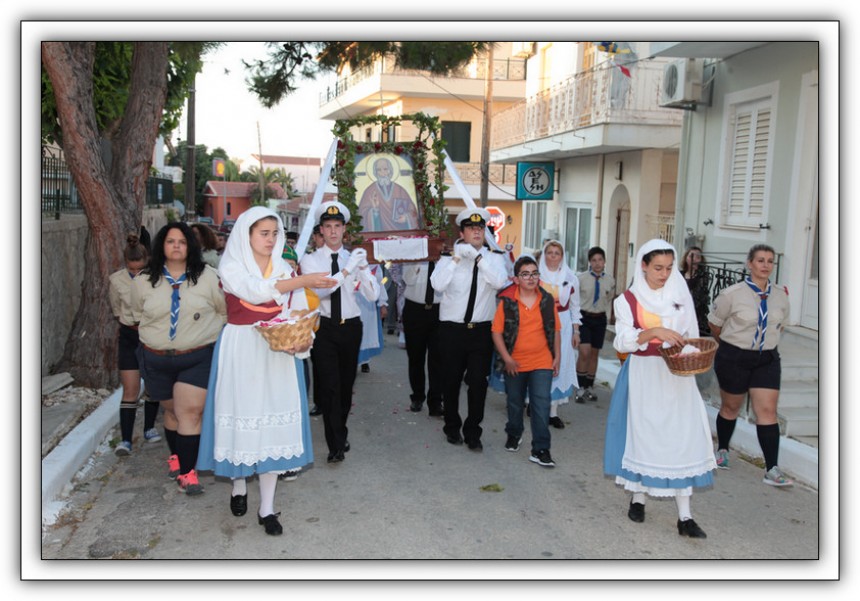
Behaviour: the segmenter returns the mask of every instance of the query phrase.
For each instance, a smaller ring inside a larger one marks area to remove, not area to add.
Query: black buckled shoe
[[[239,495],[231,496],[230,501],[230,507],[231,511],[234,516],[242,516],[246,514],[247,508],[247,494],[243,495]]]
[[[467,445],[470,450],[477,452],[482,452],[483,446],[480,440],[472,440],[467,442]]]
[[[635,522],[640,523],[644,522],[645,516],[645,505],[642,503],[635,503],[631,500],[627,516],[628,514],[629,519]]]
[[[321,410],[317,405],[313,405],[312,409],[309,411],[309,415],[312,416],[318,416],[322,414]]]
[[[279,513],[274,513],[261,518],[258,514],[258,523],[263,526],[267,535],[279,535],[283,533],[283,529],[278,520]]]
[[[423,401],[411,401],[409,410],[412,412],[420,412],[422,411]]]
[[[454,445],[462,445],[464,441],[462,437],[458,434],[459,435],[447,435],[447,442]]]
[[[338,463],[344,461],[345,457],[344,455],[344,451],[339,451],[328,454],[327,461],[329,463]]]
[[[706,534],[692,518],[681,521],[679,518],[677,524],[679,535],[686,536],[693,538],[706,538]]]

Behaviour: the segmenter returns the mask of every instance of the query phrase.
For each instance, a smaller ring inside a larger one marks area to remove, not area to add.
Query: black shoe
[[[518,438],[508,434],[507,439],[505,446],[506,451],[515,452],[519,450],[522,439],[522,435]]]
[[[393,328],[389,328],[387,331],[387,334],[390,335],[394,335],[395,332]]]
[[[565,425],[563,421],[557,416],[549,418],[548,424],[558,429],[564,429]]]
[[[231,511],[234,516],[242,516],[246,514],[247,508],[247,494],[243,495],[239,495],[231,496],[230,503],[230,507]]]
[[[423,401],[412,401],[409,410],[412,412],[420,412],[422,411]]]
[[[467,445],[470,450],[477,452],[482,452],[483,446],[480,440],[472,440],[468,441]]]
[[[442,417],[445,415],[441,406],[437,406],[433,407],[428,406],[429,414],[429,416],[434,417]]]
[[[364,373],[369,373],[370,369],[370,367],[368,363],[365,363],[361,364],[361,372]]]
[[[447,437],[447,441],[451,444],[456,445],[460,445],[464,442],[462,437],[458,434],[459,435],[448,435]]]
[[[679,535],[686,536],[693,538],[706,538],[706,534],[696,523],[692,518],[682,521],[678,520],[677,524]]]
[[[338,463],[344,461],[345,457],[344,455],[344,451],[339,451],[328,454],[327,461],[329,463]]]
[[[628,514],[629,519],[635,522],[640,523],[644,522],[645,516],[645,505],[642,503],[635,503],[631,500],[627,516]]]
[[[349,452],[351,447],[349,441],[346,441],[345,444],[343,451],[345,452]]]
[[[276,513],[261,517],[258,514],[258,523],[264,526],[266,534],[271,535],[280,535],[283,533],[283,529],[277,518],[281,513]]]
[[[322,414],[321,410],[318,406],[314,405],[312,409],[309,411],[309,415],[312,416],[318,416]]]
[[[550,468],[554,468],[556,464],[555,463],[550,454],[549,450],[545,449],[540,450],[532,452],[529,458],[529,460],[543,467]]]

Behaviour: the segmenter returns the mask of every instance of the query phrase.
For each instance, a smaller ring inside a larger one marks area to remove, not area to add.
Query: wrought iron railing
[[[61,214],[83,214],[83,205],[81,204],[77,188],[60,149],[53,147],[43,146],[41,161],[41,204],[43,216],[52,216],[58,220]],[[171,205],[174,201],[174,184],[170,178],[154,177],[149,177],[146,182],[145,205],[158,205],[162,204]]]
[[[358,83],[375,75],[416,76],[425,76],[432,77],[429,71],[397,68],[393,57],[384,57],[373,64],[356,71],[348,76],[337,80],[333,86],[320,93],[319,104],[322,106],[342,95]],[[521,81],[526,79],[526,59],[507,58],[509,59],[494,59],[492,64],[493,74],[493,79],[499,81]],[[484,57],[473,61],[469,64],[446,75],[446,79],[472,79],[485,80],[488,62]]]
[[[624,75],[617,66],[608,63],[573,76],[568,80],[524,100],[494,115],[491,148],[495,150],[595,125],[612,123],[680,126],[684,111],[662,108],[659,105],[663,68],[662,64],[639,63],[631,72],[631,78]]]
[[[746,267],[746,253],[702,253],[705,261],[704,267],[707,284],[709,306],[713,303],[721,291],[743,280],[748,274]],[[780,264],[783,253],[777,253],[775,259],[774,273],[772,279],[774,283],[780,283]]]

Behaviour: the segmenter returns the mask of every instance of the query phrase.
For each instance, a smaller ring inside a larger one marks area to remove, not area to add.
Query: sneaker
[[[584,388],[580,388],[576,390],[575,397],[575,402],[579,404],[583,404],[585,403],[585,399],[586,393]]]
[[[729,452],[724,449],[719,449],[717,452],[715,457],[717,468],[722,469],[729,469]]]
[[[589,401],[596,402],[598,399],[597,395],[593,392],[592,388],[588,387],[590,388],[585,389],[584,395],[587,400]]]
[[[131,450],[132,446],[130,441],[122,441],[115,447],[115,454],[118,456],[127,456],[131,454]]]
[[[189,473],[178,475],[177,480],[181,491],[190,496],[202,494],[204,490],[203,486],[199,483],[196,471],[192,469]]]
[[[793,485],[793,481],[783,474],[778,466],[773,466],[770,470],[766,472],[762,483],[772,486],[781,487]]]
[[[157,429],[153,427],[153,428],[149,429],[144,432],[144,438],[147,442],[154,443],[160,441],[162,438],[160,434],[158,433]]]
[[[556,466],[551,456],[549,450],[543,449],[532,453],[529,459],[533,462],[545,467],[551,468]]]
[[[179,476],[180,465],[179,460],[177,455],[174,454],[169,457],[167,461],[169,470],[168,474],[168,478],[175,480]]]
[[[508,434],[506,443],[505,444],[505,449],[510,452],[514,452],[518,451],[520,447],[520,443],[522,442],[522,437],[517,438],[509,434]]]

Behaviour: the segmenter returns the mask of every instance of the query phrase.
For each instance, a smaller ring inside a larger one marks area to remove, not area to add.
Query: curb
[[[818,490],[819,453],[817,448],[802,443],[792,438],[781,436],[779,449],[780,467],[797,481]],[[747,420],[738,419],[731,443],[731,450],[742,453],[752,458],[763,458],[758,441],[755,425]],[[620,369],[620,362],[602,359],[598,364],[597,378],[608,383],[611,390],[614,384]],[[712,436],[716,436],[716,418],[719,408],[706,404]]]
[[[118,388],[96,409],[62,439],[59,443],[41,462],[42,481],[41,485],[42,507],[42,524],[50,523],[55,519],[58,508],[55,507],[57,499],[67,488],[78,471],[82,468],[98,447],[102,444],[107,433],[116,425],[122,389]]]

